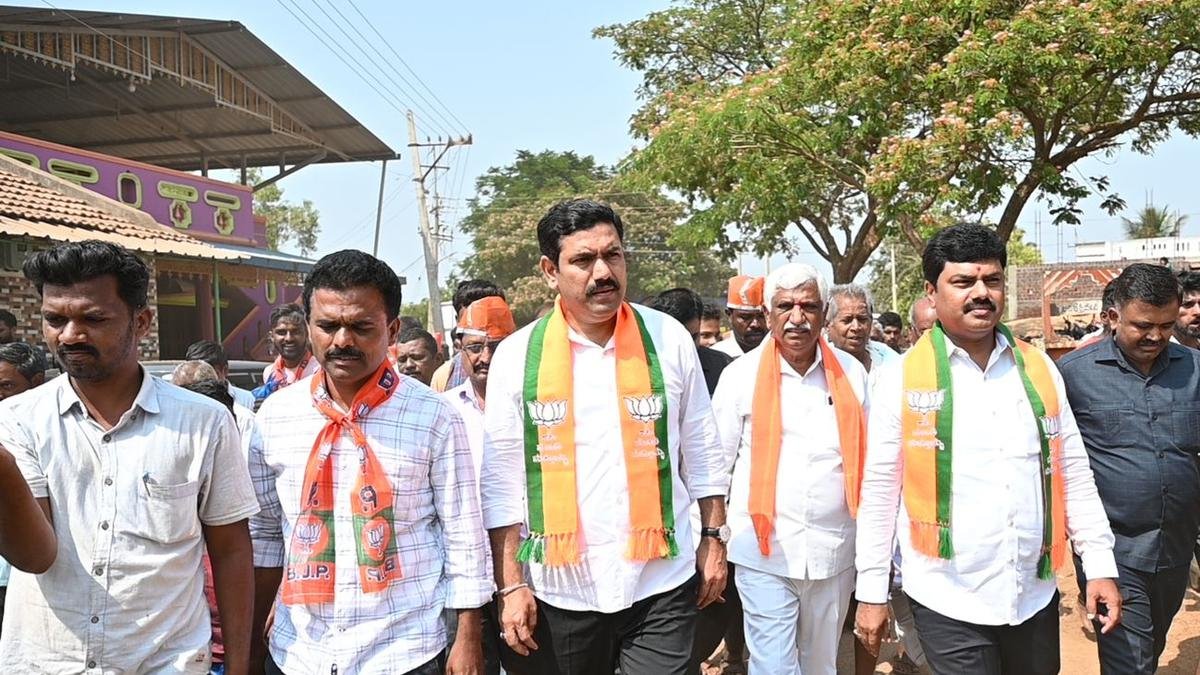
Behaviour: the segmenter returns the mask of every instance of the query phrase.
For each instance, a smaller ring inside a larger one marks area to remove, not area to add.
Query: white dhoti
[[[851,567],[828,579],[816,580],[799,580],[761,572],[739,565],[736,569],[737,588],[743,604],[746,643],[749,654],[749,675],[836,675],[838,647],[842,629],[855,581],[855,569]]]

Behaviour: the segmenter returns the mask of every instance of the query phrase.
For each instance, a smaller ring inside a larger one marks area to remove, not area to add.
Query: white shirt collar
[[[160,412],[158,397],[156,389],[156,378],[148,373],[139,364],[139,369],[142,379],[139,390],[130,408],[132,410],[139,408],[145,412],[155,414]],[[65,375],[59,378],[59,388],[57,393],[58,411],[60,415],[65,414],[77,405],[86,412],[86,407],[71,384],[69,376]]]

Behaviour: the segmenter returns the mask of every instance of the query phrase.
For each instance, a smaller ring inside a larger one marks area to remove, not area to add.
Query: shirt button
[[[1158,458],[1163,459],[1161,458],[1165,458],[1165,452],[1160,451],[1158,454]]]
[[[1152,421],[1157,421],[1159,417],[1159,414],[1157,413],[1153,413],[1151,416]]]
[[[93,616],[89,619],[92,624],[95,624],[99,622],[99,617],[97,616]]]
[[[99,576],[103,575],[104,568],[101,566],[96,566],[93,571],[94,575]]]
[[[103,442],[107,443],[111,441],[111,436],[107,434],[102,437]]]
[[[1167,486],[1163,486],[1161,489],[1162,494],[1167,494],[1168,492],[1168,488]]]
[[[87,668],[91,669],[96,667],[96,662],[94,661],[88,661],[87,664]]]
[[[113,483],[113,479],[110,477],[106,477],[104,480],[104,484],[107,486],[111,486]]]
[[[109,526],[109,525],[108,521],[103,521],[100,525],[101,529],[104,530],[108,530]]]

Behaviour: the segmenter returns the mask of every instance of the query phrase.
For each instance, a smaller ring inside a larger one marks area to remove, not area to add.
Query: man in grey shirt
[[[1171,623],[1182,602],[1188,580],[1189,565],[1200,522],[1200,473],[1195,462],[1200,445],[1200,352],[1170,342],[1181,299],[1179,282],[1167,267],[1133,263],[1112,283],[1114,306],[1107,311],[1113,335],[1062,357],[1059,367],[1087,449],[1095,481],[1114,534],[1120,589],[1124,600],[1122,624],[1108,634],[1097,634],[1102,671],[1133,675],[1154,673]]]

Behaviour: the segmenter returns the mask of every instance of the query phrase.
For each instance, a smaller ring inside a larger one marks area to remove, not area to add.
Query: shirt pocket
[[[174,484],[161,484],[144,477],[139,490],[137,519],[133,526],[136,535],[164,544],[177,543],[195,537],[199,533],[198,505],[199,481]]]
[[[1144,414],[1136,414],[1129,403],[1115,402],[1107,403],[1093,403],[1086,408],[1078,409],[1074,411],[1081,434],[1086,444],[1104,448],[1125,447],[1129,445],[1129,439],[1134,437],[1138,433],[1134,426],[1139,420],[1145,420]]]
[[[1193,453],[1200,451],[1200,401],[1189,401],[1185,402],[1176,402],[1172,404],[1171,420],[1174,445],[1185,451]]]

